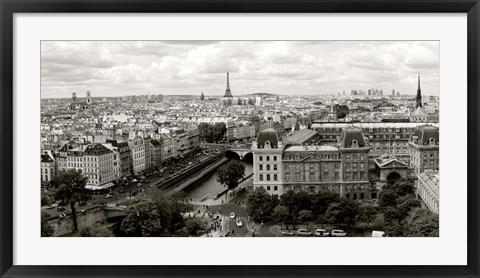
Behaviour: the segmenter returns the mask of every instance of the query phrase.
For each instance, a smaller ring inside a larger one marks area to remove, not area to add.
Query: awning
[[[107,189],[114,186],[115,184],[112,182],[110,182],[99,186],[97,185],[86,185],[85,188],[91,190],[98,190]]]

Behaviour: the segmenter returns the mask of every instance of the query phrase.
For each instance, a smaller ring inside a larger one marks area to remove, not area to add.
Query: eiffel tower
[[[229,74],[227,71],[227,86],[224,97],[233,97],[231,93],[229,81]]]

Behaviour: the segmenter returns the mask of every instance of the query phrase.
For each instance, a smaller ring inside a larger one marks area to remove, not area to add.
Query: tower
[[[202,90],[200,99],[202,102],[205,98],[204,95]]]
[[[418,86],[416,98],[416,108],[421,107],[422,107],[422,98],[420,84],[420,75],[418,75]]]
[[[89,105],[91,105],[91,93],[92,92],[88,91],[86,93],[86,103]]]
[[[76,92],[73,92],[72,95],[72,102],[76,102],[77,97],[76,96]]]
[[[229,74],[227,71],[227,85],[224,97],[233,97],[231,93],[229,81]]]

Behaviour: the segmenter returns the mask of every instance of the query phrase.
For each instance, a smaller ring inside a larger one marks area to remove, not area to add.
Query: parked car
[[[52,204],[46,207],[48,209],[52,209],[57,207],[57,204],[53,203],[55,204]]]
[[[236,226],[238,227],[242,227],[243,226],[243,222],[241,220],[237,219],[236,222]]]
[[[331,236],[334,237],[344,237],[348,236],[347,233],[346,234],[343,230],[337,229],[333,230],[332,229]]]
[[[118,192],[120,193],[125,193],[125,190],[123,189]]]
[[[78,202],[79,207],[80,206],[84,206],[87,205],[87,202],[83,201],[82,201]]]
[[[67,214],[63,213],[59,215],[59,219],[63,219],[67,216],[65,215]]]
[[[236,217],[234,212],[231,212],[230,215],[230,219],[235,219],[235,217]]]
[[[372,237],[387,237],[387,236],[384,231],[372,231]]]
[[[113,197],[113,195],[109,193],[105,195],[105,199],[109,199]]]
[[[296,234],[292,231],[290,230],[283,230],[281,233],[282,236],[293,236]]]
[[[324,229],[316,229],[315,234],[316,237],[325,237],[329,236],[329,233]]]
[[[57,206],[57,211],[65,211],[65,208],[62,206]]]
[[[306,229],[298,229],[297,234],[299,236],[312,236],[312,232],[310,230]]]

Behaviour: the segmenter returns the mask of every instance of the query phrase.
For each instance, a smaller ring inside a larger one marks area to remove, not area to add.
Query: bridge
[[[238,157],[239,158],[237,159],[242,160],[249,157],[250,155],[252,160],[253,158],[253,154],[251,149],[249,148],[227,148],[225,152],[225,156],[228,158],[236,158],[237,155]]]

